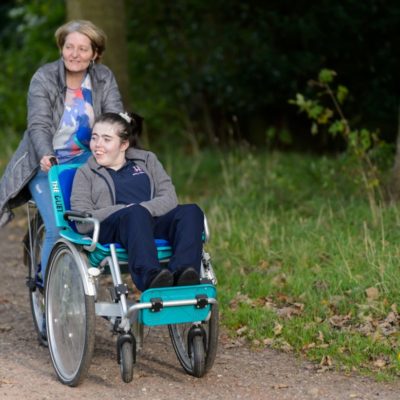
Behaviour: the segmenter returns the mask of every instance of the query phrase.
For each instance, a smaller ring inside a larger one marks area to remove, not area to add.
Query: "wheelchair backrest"
[[[52,197],[52,204],[55,215],[56,223],[57,227],[61,229],[71,229],[75,230],[75,226],[64,219],[64,213],[66,210],[70,210],[70,199],[74,177],[77,170],[82,164],[65,164],[61,165],[56,165],[51,168],[48,174],[51,195]]]

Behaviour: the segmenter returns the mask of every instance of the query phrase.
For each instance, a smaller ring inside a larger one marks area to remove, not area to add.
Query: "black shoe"
[[[171,272],[167,269],[161,269],[154,277],[150,279],[150,282],[147,288],[149,289],[154,288],[166,287],[173,286],[173,276]]]
[[[176,286],[185,286],[196,285],[200,283],[199,276],[199,275],[196,270],[192,267],[189,267],[181,271],[178,272],[176,278]]]

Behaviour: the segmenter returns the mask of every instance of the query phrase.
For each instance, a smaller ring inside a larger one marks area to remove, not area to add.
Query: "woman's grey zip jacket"
[[[54,62],[42,66],[32,77],[28,93],[28,115],[27,128],[17,149],[7,166],[0,181],[0,227],[6,225],[14,216],[12,209],[26,203],[31,197],[27,185],[37,172],[41,158],[46,155],[54,155],[53,137],[57,130],[64,111],[64,105],[66,90],[65,68],[63,61],[60,59]],[[114,76],[109,68],[101,64],[95,64],[88,69],[91,78],[93,107],[95,117],[106,112],[123,112],[123,106],[119,90]]]

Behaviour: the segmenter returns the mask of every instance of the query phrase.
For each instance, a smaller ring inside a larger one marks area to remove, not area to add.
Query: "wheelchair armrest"
[[[64,212],[64,219],[67,220],[74,220],[69,217],[87,218],[91,218],[93,216],[89,213],[80,211],[75,211],[69,210]]]
[[[98,241],[99,234],[100,228],[100,223],[98,219],[92,218],[91,214],[86,212],[74,211],[69,210],[64,213],[64,218],[69,221],[74,221],[83,223],[87,224],[88,223],[93,225],[93,234],[91,239],[92,243],[88,246],[83,247],[90,252],[93,252],[96,248]]]

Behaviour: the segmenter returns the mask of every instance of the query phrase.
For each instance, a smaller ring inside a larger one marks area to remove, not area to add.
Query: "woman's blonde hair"
[[[104,31],[95,25],[91,21],[85,20],[72,20],[61,26],[56,30],[55,35],[56,40],[58,48],[59,48],[61,52],[64,45],[67,37],[70,33],[77,32],[85,35],[90,39],[93,51],[97,53],[95,61],[98,62],[105,50],[107,37]]]

